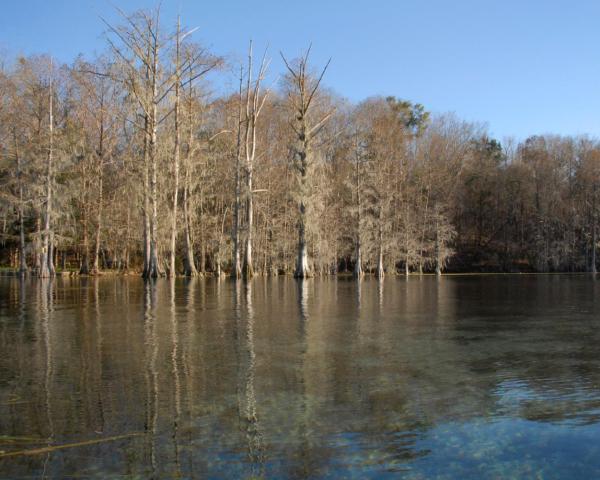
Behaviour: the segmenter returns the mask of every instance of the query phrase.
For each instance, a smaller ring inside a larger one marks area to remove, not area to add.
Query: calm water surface
[[[162,280],[145,284],[138,278],[58,279],[51,281],[0,278],[0,478],[405,478],[409,479],[600,478],[600,283],[587,276],[460,276],[455,277],[367,280],[360,283],[342,279],[311,280],[299,283],[291,279],[257,279],[248,284],[211,280]],[[31,455],[6,455],[26,451]]]

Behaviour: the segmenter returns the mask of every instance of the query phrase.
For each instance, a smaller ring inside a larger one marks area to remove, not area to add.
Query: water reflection
[[[52,335],[51,335],[53,307],[52,302],[52,295],[53,279],[42,279],[40,285],[38,303],[44,342],[43,341],[46,360],[44,367],[45,372],[44,379],[45,408],[47,420],[48,430],[47,438],[48,446],[52,444],[55,435],[52,411],[52,386],[53,358]],[[45,457],[43,466],[42,477],[46,476],[50,454],[48,453]]]
[[[245,349],[246,357],[240,366],[240,370],[245,367],[246,371],[245,378],[245,413],[246,433],[248,445],[248,459],[250,463],[253,476],[263,475],[264,471],[264,443],[262,439],[261,427],[257,410],[257,404],[255,390],[256,358],[254,340],[254,312],[252,304],[252,289],[253,281],[250,281],[245,284],[246,294],[246,327],[245,338],[246,342]]]
[[[596,300],[600,286],[586,277],[451,277],[352,281],[334,278],[304,280],[257,278],[248,283],[197,279],[144,282],[128,278],[4,279],[0,280],[0,451],[0,477],[169,478],[326,478],[331,477],[402,478],[592,478],[600,476],[600,306]],[[46,449],[35,455],[2,456],[34,449]]]

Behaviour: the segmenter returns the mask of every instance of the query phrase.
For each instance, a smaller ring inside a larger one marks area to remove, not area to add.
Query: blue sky
[[[165,22],[174,22],[179,11],[186,26],[200,27],[194,37],[212,48],[215,53],[234,59],[241,58],[251,37],[259,48],[270,45],[273,72],[282,71],[279,49],[292,58],[296,56],[312,41],[314,65],[323,65],[329,57],[333,58],[325,83],[341,95],[355,101],[374,95],[393,95],[422,103],[433,112],[452,111],[466,120],[486,122],[496,138],[513,135],[519,138],[541,133],[600,135],[600,1],[478,0],[395,0],[304,0],[300,2],[269,0],[240,1],[162,0]],[[117,18],[111,3],[105,0],[2,0],[0,4],[0,48],[9,54],[50,53],[69,63],[79,52],[88,55],[104,49],[102,15],[113,21]],[[112,0],[126,11],[153,6],[155,2],[136,0]]]

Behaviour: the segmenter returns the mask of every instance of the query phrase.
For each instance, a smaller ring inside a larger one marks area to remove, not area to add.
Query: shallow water
[[[353,281],[333,278],[299,283],[291,279],[257,279],[248,284],[211,280],[163,280],[144,284],[139,278],[59,279],[52,281],[0,279],[0,449],[4,454],[61,445],[66,447],[27,455],[0,456],[0,478],[406,478],[411,479],[600,478],[600,283],[587,276],[458,276],[452,277]]]

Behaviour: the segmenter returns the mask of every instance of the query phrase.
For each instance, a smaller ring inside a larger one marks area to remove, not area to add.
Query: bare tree
[[[265,50],[256,78],[253,78],[253,60],[252,41],[249,47],[245,99],[244,133],[245,167],[245,187],[246,219],[246,241],[243,268],[243,274],[245,278],[251,278],[254,274],[252,252],[253,230],[253,171],[257,148],[257,138],[258,120],[262,109],[268,96],[268,89],[263,93],[261,89],[261,84],[267,71],[268,63]]]
[[[314,77],[310,74],[308,60],[310,52],[310,46],[305,55],[298,60],[295,65],[291,65],[281,53],[282,58],[289,73],[288,103],[292,113],[291,127],[296,136],[295,142],[292,146],[293,162],[297,180],[297,198],[299,214],[298,225],[298,241],[296,267],[294,273],[295,278],[305,278],[313,275],[309,262],[308,252],[307,233],[310,214],[310,198],[312,194],[311,177],[314,165],[313,150],[313,142],[333,113],[332,111],[323,114],[315,120],[312,114],[314,110],[315,98],[322,80],[330,62],[329,60],[318,77]]]
[[[38,276],[43,278],[53,276],[55,273],[52,248],[52,226],[51,222],[52,212],[53,185],[54,177],[53,165],[54,157],[54,87],[53,83],[54,71],[52,58],[50,58],[49,65],[48,98],[48,143],[46,169],[46,187],[44,221],[44,227],[42,245],[42,250],[40,260],[40,267]]]
[[[233,258],[232,275],[237,279],[241,278],[242,273],[241,262],[241,221],[240,217],[241,211],[241,177],[240,173],[241,168],[242,146],[243,110],[243,66],[240,64],[239,84],[239,88],[237,101],[238,105],[237,113],[235,163],[235,181],[234,186],[235,190],[234,195],[233,238]]]
[[[292,63],[283,58],[287,71],[281,90],[263,88],[268,61],[254,62],[251,43],[247,62],[241,67],[237,91],[216,93],[207,87],[205,75],[223,62],[192,42],[179,19],[173,31],[161,27],[159,11],[123,14],[120,27],[107,24],[110,53],[103,59],[88,63],[78,58],[72,69],[52,64],[48,73],[49,57],[19,58],[0,72],[0,259],[22,273],[30,266],[39,276],[51,276],[55,265],[85,274],[107,269],[141,269],[144,276],[175,275],[182,262],[184,275],[230,273],[237,278],[258,273],[294,273],[298,278],[354,270],[354,275],[397,273],[477,270],[496,271],[593,271],[597,270],[600,142],[588,137],[535,136],[503,147],[480,125],[464,122],[451,115],[440,115],[429,122],[423,106],[391,97],[373,97],[354,105],[321,88],[329,63],[315,76],[309,67],[309,51]]]

